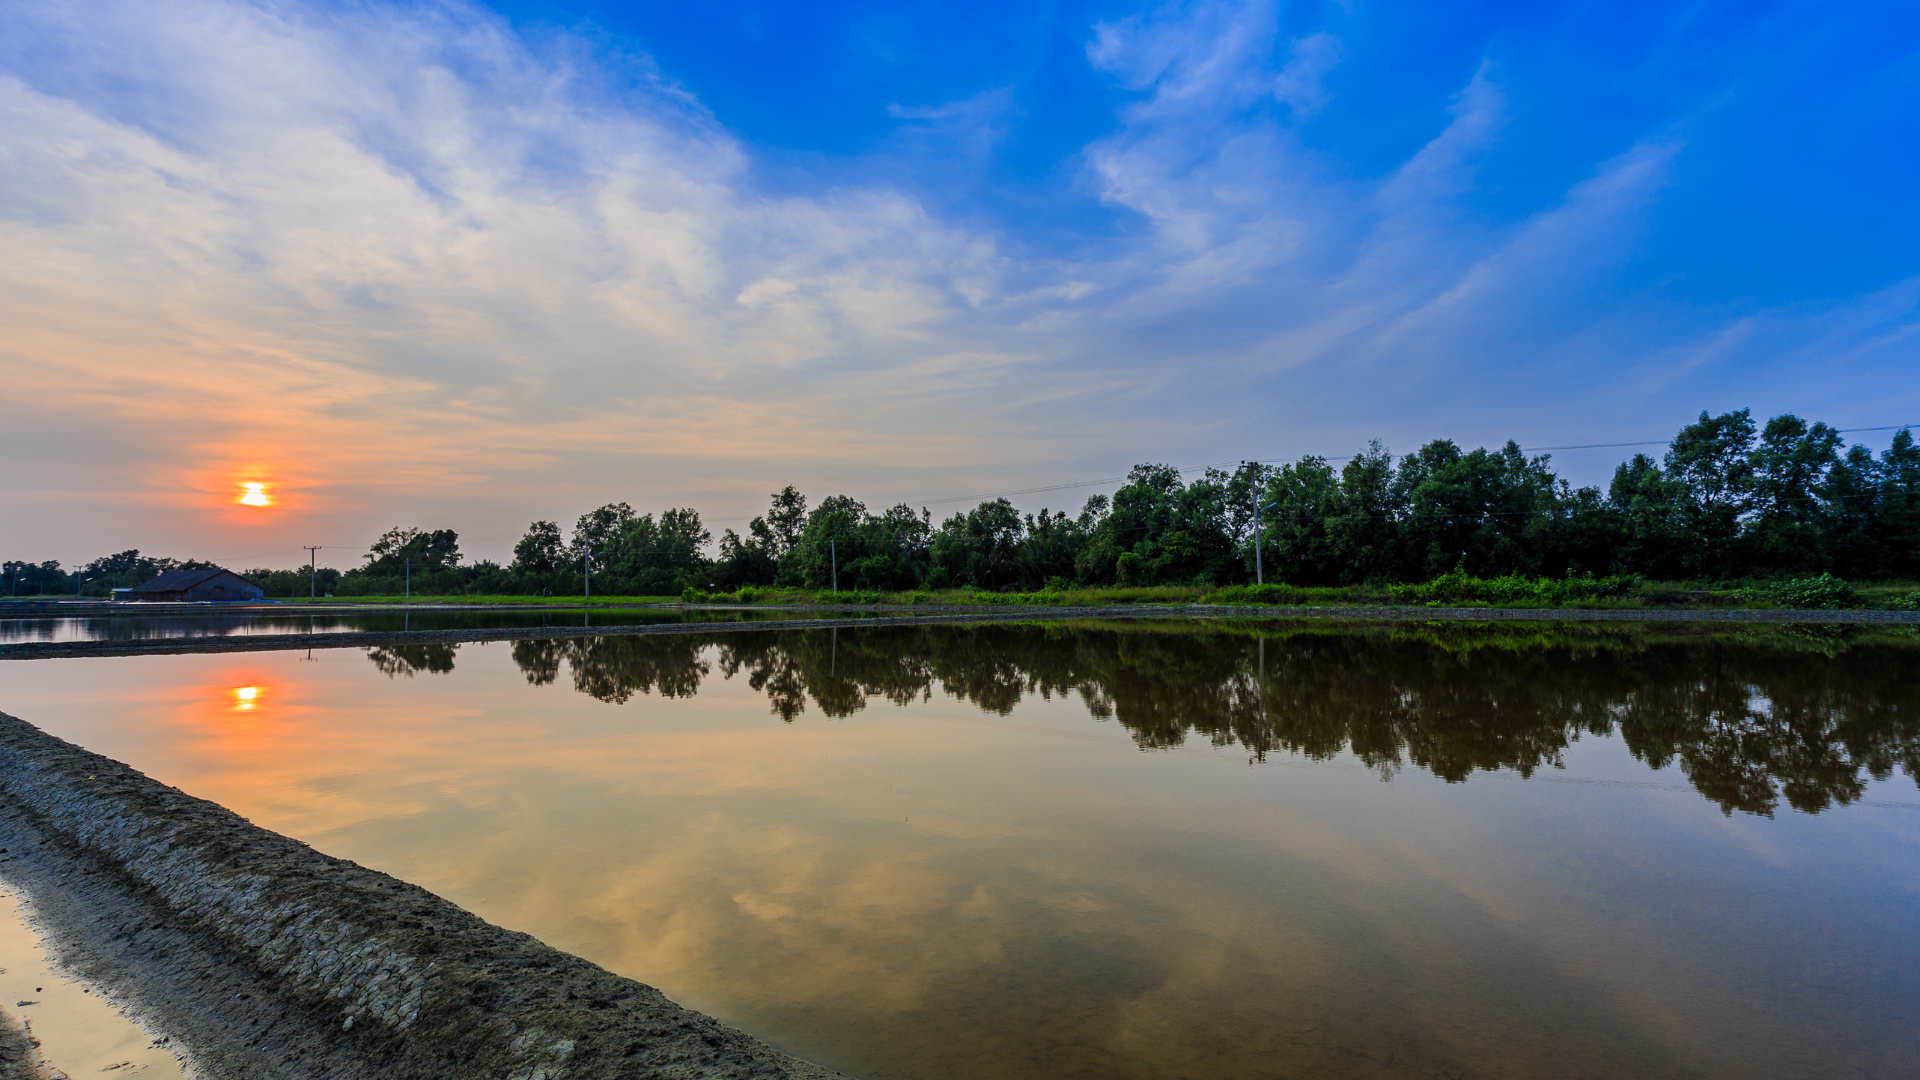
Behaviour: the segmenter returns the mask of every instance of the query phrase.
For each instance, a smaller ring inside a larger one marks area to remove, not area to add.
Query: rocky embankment
[[[578,1078],[735,1078],[822,1080],[840,1075],[787,1055],[709,1017],[679,1007],[652,988],[487,922],[426,891],[255,826],[231,812],[0,714],[0,874],[41,927],[58,962],[173,1042],[193,1076],[209,1078],[496,1078],[515,1080]]]
[[[409,631],[364,631],[60,641],[21,641],[0,643],[0,660],[374,647],[383,645],[752,632],[921,625],[1116,619],[1243,619],[1352,622],[1490,622],[1894,625],[1920,627],[1920,612],[1892,610],[1482,608],[1478,607],[1343,607],[1235,605],[1128,605],[1097,607],[981,606],[975,608],[829,605],[742,608],[716,605],[683,609],[705,613],[789,611],[813,613],[811,617],[779,620],[722,621]]]

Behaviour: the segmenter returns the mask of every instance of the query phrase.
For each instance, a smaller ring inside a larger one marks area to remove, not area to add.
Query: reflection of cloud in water
[[[1835,972],[1908,956],[1867,923],[1838,916],[1827,858],[1845,845],[1802,846],[1788,877],[1739,876],[1750,854],[1727,849],[1723,818],[1695,795],[1520,783],[1436,784],[1425,777],[1573,759],[1605,728],[1646,759],[1662,745],[1703,760],[1701,716],[1791,737],[1740,743],[1775,785],[1803,760],[1902,761],[1913,696],[1909,653],[1872,646],[1809,661],[1775,642],[1658,643],[1623,635],[1520,645],[1494,637],[1312,632],[1265,639],[1189,623],[1177,628],[909,628],[464,646],[430,678],[387,678],[354,655],[348,665],[271,655],[73,662],[73,668],[129,684],[90,729],[57,731],[330,852],[391,872],[857,1074],[1087,1077],[1446,1074],[1498,1062],[1513,1074],[1558,1075],[1571,1060],[1614,1075],[1814,1073],[1841,1040],[1885,1046],[1884,1004],[1821,997]],[[1779,921],[1729,938],[1724,892],[1785,896],[1803,877],[1810,892],[1790,894],[1843,939],[1823,955],[1779,951],[1794,928]],[[1287,752],[1414,764],[1389,786],[1358,769],[1248,767]],[[1855,838],[1870,813],[1733,823],[1790,845],[1812,825]],[[257,729],[235,729],[231,693],[239,685],[272,688]],[[1798,981],[1763,1000],[1742,991],[1786,965]],[[426,654],[388,653],[411,670],[434,671]],[[1089,723],[1090,700],[1113,722]]]

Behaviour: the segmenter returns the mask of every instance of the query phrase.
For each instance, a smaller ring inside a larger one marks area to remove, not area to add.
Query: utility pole
[[[1277,500],[1259,509],[1256,513],[1255,520],[1256,542],[1255,546],[1256,560],[1256,584],[1264,584],[1262,553],[1262,544],[1261,521],[1265,510],[1277,504]]]
[[[310,600],[317,598],[317,551],[322,546],[305,546],[310,553]]]
[[[833,592],[837,595],[837,538],[830,538],[830,552],[832,571]]]
[[[405,593],[404,600],[410,603],[410,557],[405,560]]]
[[[590,560],[593,553],[589,552],[583,552],[583,599],[590,600]]]

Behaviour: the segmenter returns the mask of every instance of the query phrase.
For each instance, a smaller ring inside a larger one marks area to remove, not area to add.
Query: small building
[[[204,570],[175,570],[163,574],[134,588],[130,594],[133,600],[155,602],[224,602],[261,600],[265,593],[261,587],[230,571],[222,569]]]

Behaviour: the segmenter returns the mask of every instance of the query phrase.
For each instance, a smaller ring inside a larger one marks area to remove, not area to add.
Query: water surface
[[[0,617],[0,642],[130,641],[323,633],[510,629],[547,626],[623,626],[686,623],[758,621],[815,617],[820,613],[742,609],[697,610],[592,608],[555,608],[491,610],[430,609],[369,611],[287,610],[233,610],[183,614],[142,614],[136,606],[112,614]],[[841,619],[862,617],[862,612],[834,612],[831,617]]]
[[[862,1077],[1906,1077],[1920,1043],[1920,790],[1920,645],[1899,633],[1790,628],[1661,636],[1628,628],[1358,628],[1136,622],[763,632],[269,653],[48,660],[6,664],[0,708],[326,850],[416,882],[487,917],[635,977],[795,1052]]]

